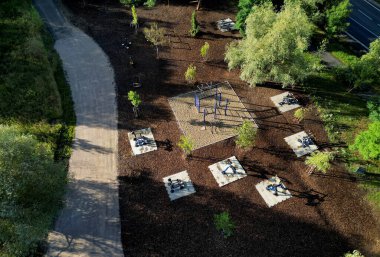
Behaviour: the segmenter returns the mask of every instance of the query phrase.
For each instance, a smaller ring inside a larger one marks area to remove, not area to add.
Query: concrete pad
[[[299,141],[298,143],[298,139],[302,139],[305,136],[310,136],[304,131],[292,135],[285,138],[284,139],[292,149],[295,153],[297,157],[300,157],[307,154],[311,153],[319,148],[318,147],[314,144],[310,145],[307,147],[302,147],[302,145]]]
[[[171,201],[173,201],[179,198],[195,193],[196,191],[192,183],[186,170],[181,172],[162,178],[169,197]],[[179,179],[185,182],[185,188],[175,190],[172,194],[171,189],[169,182],[168,183],[169,178],[174,181],[178,179]]]
[[[216,180],[219,186],[220,187],[224,186],[228,184],[243,178],[247,176],[245,171],[235,156],[232,156],[232,157],[211,165],[208,167],[211,172]],[[229,159],[232,163],[232,165],[236,168],[237,174],[234,174],[232,170],[230,169],[226,170],[226,175],[222,174],[223,170],[228,167],[227,160]]]
[[[279,103],[283,101],[283,98],[289,94],[289,92],[284,92],[284,93],[274,96],[270,98],[275,105],[281,113],[283,113],[300,107],[300,105],[298,104],[294,104],[288,105],[290,104],[285,104],[281,106]]]
[[[143,129],[134,131],[137,137],[140,135],[145,137],[148,138],[149,142],[147,145],[140,146],[136,147],[135,145],[134,136],[131,131],[128,134],[129,141],[134,155],[138,155],[149,152],[154,151],[158,149],[157,146],[156,142],[155,142],[153,134],[150,128],[145,128],[147,129]]]
[[[287,190],[281,189],[283,188],[278,188],[278,193],[277,197],[273,192],[267,190],[266,188],[267,186],[278,182],[273,182],[277,180],[275,179],[277,178],[273,177],[269,180],[265,180],[256,185],[256,188],[264,200],[268,207],[271,207],[292,197],[291,193]],[[283,183],[282,184],[286,187]]]

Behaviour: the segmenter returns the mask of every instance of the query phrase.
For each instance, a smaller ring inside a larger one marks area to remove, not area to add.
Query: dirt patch
[[[356,184],[356,178],[344,171],[339,162],[330,173],[308,176],[305,172],[304,158],[297,158],[282,138],[304,130],[313,132],[319,149],[331,147],[319,117],[312,112],[301,124],[293,122],[293,111],[280,114],[269,98],[285,91],[275,86],[249,88],[241,82],[236,71],[229,72],[223,60],[225,45],[234,39],[239,38],[239,34],[223,33],[216,29],[215,21],[228,17],[234,18],[232,9],[220,7],[216,8],[206,7],[197,13],[202,32],[200,37],[195,39],[188,36],[190,17],[195,6],[184,1],[170,2],[171,6],[159,5],[152,10],[137,8],[141,27],[154,20],[167,29],[168,36],[172,37],[176,44],[160,49],[160,59],[155,59],[155,51],[146,41],[140,31],[136,36],[129,26],[131,18],[129,12],[116,1],[87,1],[87,6],[82,8],[80,1],[65,0],[75,15],[74,22],[88,32],[101,46],[109,56],[115,70],[118,93],[119,127],[120,212],[122,221],[122,237],[126,256],[328,256],[340,256],[348,250],[360,249],[368,256],[375,256],[379,249],[379,227]],[[229,81],[249,113],[256,115],[259,128],[256,147],[246,152],[237,149],[231,138],[194,151],[192,159],[184,160],[180,149],[176,146],[181,132],[168,101],[169,98],[197,89],[186,84],[183,73],[191,62],[197,66],[198,82]],[[234,154],[249,176],[220,189],[207,167]],[[268,208],[254,186],[265,178],[276,174],[282,178],[294,197],[279,204],[272,208]],[[189,196],[170,202],[161,178],[187,169],[197,192]],[[158,151],[132,157],[127,135],[129,131],[150,126],[159,147]],[[238,227],[232,239],[225,240],[216,230],[213,223],[213,215],[227,209]],[[132,89],[131,83],[136,75],[140,75],[142,87],[137,89],[143,100],[141,119],[134,119],[131,105],[126,98],[127,92]],[[210,57],[208,63],[203,63],[198,51],[205,41],[210,43]],[[128,50],[121,46],[126,37],[133,42]],[[304,102],[309,100],[300,92],[293,90],[293,94]],[[133,58],[134,64],[129,64],[129,57]]]

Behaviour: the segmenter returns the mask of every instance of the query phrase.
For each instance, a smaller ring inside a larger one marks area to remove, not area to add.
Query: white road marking
[[[351,38],[362,46],[363,46],[368,52],[369,48],[361,42],[356,38],[346,31],[344,32]]]
[[[366,3],[370,5],[375,9],[380,12],[380,9],[368,1],[366,0],[364,0]]]
[[[366,17],[371,20],[374,20],[369,16],[364,13],[364,12],[359,9],[357,10],[364,15]]]
[[[355,22],[362,27],[372,34],[377,37],[378,37],[380,36],[371,31],[363,25],[353,18],[351,16],[349,19],[353,20]]]

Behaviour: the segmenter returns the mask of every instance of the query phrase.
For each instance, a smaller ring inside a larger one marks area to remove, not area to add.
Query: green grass
[[[355,56],[351,49],[350,49],[344,45],[336,42],[330,43],[327,50],[336,58],[342,63],[346,65],[348,65],[353,62],[355,62],[358,58],[359,57]]]
[[[365,161],[356,153],[349,150],[346,146],[352,144],[357,133],[363,130],[367,129],[369,123],[368,112],[365,101],[355,94],[347,92],[348,88],[343,84],[336,80],[331,71],[324,71],[309,78],[305,83],[307,90],[312,96],[314,102],[324,123],[325,129],[328,135],[330,142],[337,145],[346,145],[338,148],[340,155],[345,160],[348,170],[353,172],[360,166],[367,167],[368,172],[375,174],[366,176],[365,181],[361,184],[363,188],[367,189],[367,198],[378,208],[380,208],[380,193],[378,189],[380,186],[380,162],[370,161]]]
[[[39,141],[50,148],[54,153],[54,159],[58,162],[67,162],[71,152],[71,143],[74,137],[75,117],[70,89],[66,81],[60,60],[53,48],[53,41],[43,26],[42,21],[33,6],[31,0],[9,0],[0,2],[0,69],[1,73],[0,80],[0,123],[4,124],[15,125],[25,133],[34,135]],[[47,223],[41,224],[36,224],[36,228],[44,233],[36,235],[36,241],[44,240],[47,230],[51,224],[54,217],[50,216]],[[2,244],[0,235],[0,256],[8,256],[2,249]],[[58,209],[61,204],[56,202],[56,206],[51,206],[52,209]],[[9,222],[0,215],[0,223]],[[34,246],[30,250],[32,254],[36,250]],[[33,217],[26,216],[25,219],[33,220]]]

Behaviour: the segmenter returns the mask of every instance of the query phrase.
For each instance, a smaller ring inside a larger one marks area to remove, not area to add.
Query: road
[[[347,30],[347,35],[356,41],[364,48],[368,50],[369,44],[376,39],[380,37],[380,7],[376,5],[372,2],[367,0],[350,0],[353,10],[348,20],[350,22],[350,26]]]
[[[106,55],[93,39],[71,24],[62,13],[58,0],[34,0],[35,5],[55,39],[54,47],[60,56],[67,79],[70,85],[77,119],[73,149],[69,164],[69,181],[65,198],[65,205],[56,220],[54,229],[48,235],[49,248],[46,256],[57,256],[64,257],[79,256],[124,257],[121,241],[121,232],[119,214],[118,182],[117,177],[117,153],[118,147],[117,114],[114,72]]]

